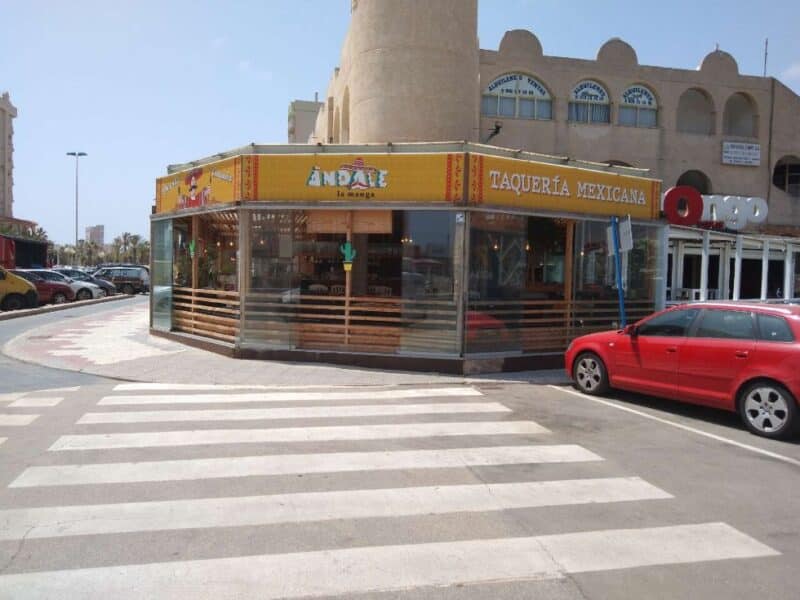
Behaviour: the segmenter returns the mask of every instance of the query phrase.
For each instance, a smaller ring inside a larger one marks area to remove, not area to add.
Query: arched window
[[[618,120],[619,125],[647,128],[652,128],[657,127],[657,112],[658,108],[655,96],[650,89],[642,85],[632,85],[625,90],[622,94]]]
[[[681,186],[686,185],[694,188],[701,194],[711,194],[711,183],[708,177],[702,171],[696,170],[691,170],[683,173],[678,179],[676,183],[677,186]]]
[[[517,73],[509,73],[495,79],[483,90],[481,111],[482,115],[530,119],[548,120],[552,119],[552,99],[550,93],[540,81],[528,75]]]
[[[749,96],[742,93],[735,93],[727,100],[724,111],[724,134],[729,135],[747,137],[757,137],[757,113],[754,103]]]
[[[592,80],[585,80],[576,85],[571,94],[569,105],[569,115],[568,120],[572,122],[589,123],[610,123],[610,103],[608,94],[605,88],[597,82]]]
[[[681,132],[709,135],[714,134],[714,124],[715,116],[713,103],[709,95],[701,89],[693,88],[685,91],[679,99],[677,117],[677,130]]]
[[[800,158],[793,156],[784,156],[777,162],[773,172],[772,183],[777,187],[793,197],[800,198]]]

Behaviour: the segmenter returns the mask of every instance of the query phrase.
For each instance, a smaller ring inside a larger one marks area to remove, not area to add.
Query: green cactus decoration
[[[344,262],[352,263],[356,256],[356,250],[352,246],[352,245],[349,241],[344,244],[340,246],[340,251],[344,258]]]

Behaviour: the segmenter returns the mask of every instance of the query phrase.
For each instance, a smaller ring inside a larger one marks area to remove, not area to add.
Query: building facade
[[[313,133],[317,115],[322,107],[322,103],[315,99],[315,101],[311,101],[295,100],[290,104],[288,116],[288,143],[308,143],[310,138]]]
[[[497,49],[480,49],[477,38],[477,1],[393,2],[382,0],[361,0],[352,3],[351,25],[310,140],[316,143],[378,143],[461,139],[613,165],[645,168],[667,188],[686,185],[703,194],[703,225],[731,235],[715,235],[704,245],[702,234],[688,236],[683,232],[668,236],[667,302],[695,298],[762,298],[800,295],[796,250],[800,242],[800,97],[775,78],[742,75],[733,56],[717,48],[704,57],[696,70],[641,65],[632,46],[615,37],[600,47],[594,60],[547,56],[535,34],[525,30],[507,31]]]
[[[105,246],[104,245],[104,225],[98,225],[94,226],[90,226],[85,228],[85,241],[88,243],[94,243],[101,247]]]
[[[10,101],[9,93],[5,92],[0,97],[0,217],[13,218],[13,120],[17,115],[17,110]]]

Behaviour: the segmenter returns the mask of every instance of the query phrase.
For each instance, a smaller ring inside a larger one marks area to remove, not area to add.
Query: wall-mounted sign
[[[239,180],[240,156],[205,165],[157,179],[156,186],[156,200],[157,212],[170,212],[176,210],[198,208],[221,203],[230,203],[236,200],[239,193],[237,186]]]
[[[755,224],[765,222],[768,212],[768,205],[764,199],[755,197],[712,195],[702,195],[692,186],[676,186],[665,192],[663,200],[663,212],[670,223],[677,225],[717,228],[722,227],[734,230],[740,230],[751,223]]]
[[[550,94],[541,82],[531,76],[519,73],[510,73],[498,77],[488,84],[483,93],[488,94],[515,95],[550,99]]]
[[[722,141],[722,164],[741,166],[760,166],[761,162],[761,157],[760,144]]]
[[[630,216],[642,219],[652,219],[657,217],[660,194],[660,182],[656,180],[565,166],[475,154],[470,154],[470,203],[588,214]]]
[[[624,104],[656,108],[657,106],[656,100],[652,92],[645,87],[639,85],[635,85],[627,88],[622,95],[622,100]]]
[[[572,95],[572,100],[598,102],[603,103],[608,102],[608,95],[604,87],[595,81],[589,80],[581,81],[573,90]]]

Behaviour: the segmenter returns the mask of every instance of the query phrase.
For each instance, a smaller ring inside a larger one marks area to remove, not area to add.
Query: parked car
[[[67,283],[75,293],[76,300],[83,300],[104,297],[106,292],[98,286],[92,283],[84,281],[77,281],[67,276],[52,270],[46,269],[26,269],[27,272],[31,272],[36,274],[47,280],[52,281]]]
[[[35,307],[38,305],[38,294],[34,285],[25,279],[0,267],[0,310],[7,311]]]
[[[92,283],[104,290],[107,296],[111,296],[117,294],[117,288],[112,282],[99,278],[95,277],[89,273],[75,268],[62,267],[60,268],[54,268],[53,270],[77,281],[83,281]]]
[[[798,403],[800,396],[800,306],[791,304],[715,302],[679,305],[654,314],[621,330],[591,334],[574,339],[565,353],[566,368],[578,389],[588,394],[601,394],[611,387],[738,412],[747,428],[753,433],[770,438],[785,438],[796,432],[800,426]]]
[[[131,267],[105,267],[100,269],[94,273],[94,277],[104,279],[111,282],[123,293],[131,295],[149,291],[149,274],[147,270],[141,266]]]
[[[12,270],[13,273],[25,279],[33,284],[37,291],[39,297],[38,304],[46,304],[50,303],[57,304],[61,304],[75,300],[76,295],[74,290],[65,282],[51,281],[43,278],[39,275],[32,272],[21,270]]]

